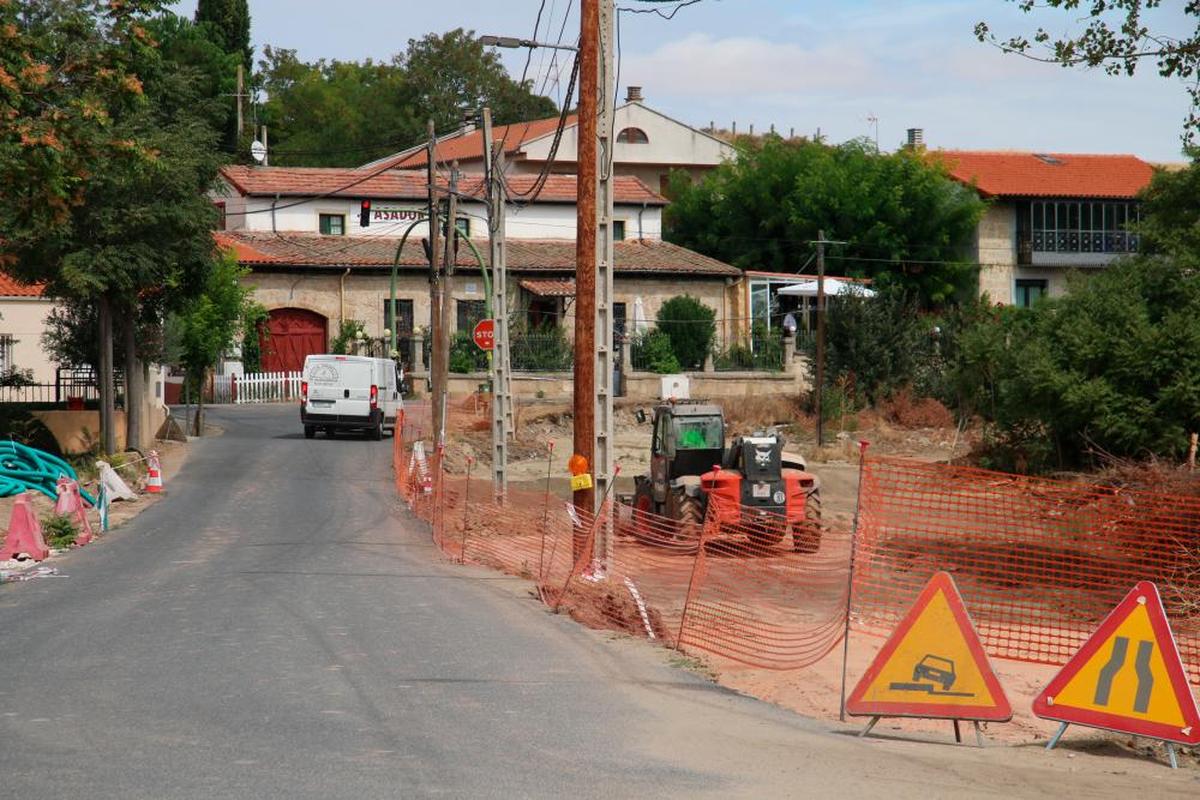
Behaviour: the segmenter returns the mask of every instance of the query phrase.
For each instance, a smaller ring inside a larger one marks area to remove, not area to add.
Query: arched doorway
[[[282,308],[269,311],[269,318],[265,328],[269,335],[260,340],[262,355],[262,367],[265,372],[301,371],[307,355],[323,353],[327,350],[327,321],[325,317],[309,310],[297,308]]]

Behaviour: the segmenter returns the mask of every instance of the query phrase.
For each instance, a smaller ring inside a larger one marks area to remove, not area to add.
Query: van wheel
[[[372,441],[381,441],[383,437],[383,423],[381,419],[370,431],[369,435]]]
[[[316,430],[315,426],[309,425],[304,425],[304,435],[306,439],[313,439],[316,434]]]

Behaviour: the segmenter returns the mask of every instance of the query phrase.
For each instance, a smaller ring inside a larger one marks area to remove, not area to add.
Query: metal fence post
[[[862,489],[866,452],[869,443],[865,441],[860,441],[860,462],[855,514],[850,545],[850,552],[847,583],[847,595],[845,609],[845,625],[843,635],[842,671],[839,710],[839,720],[845,723],[846,692],[848,665],[848,651],[852,597],[857,543],[861,511]]]

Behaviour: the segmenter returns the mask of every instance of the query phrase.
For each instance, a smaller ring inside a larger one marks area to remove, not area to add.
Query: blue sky
[[[1181,160],[1179,135],[1189,101],[1182,82],[1158,77],[1150,66],[1131,79],[1034,63],[975,41],[973,24],[986,19],[998,33],[1031,33],[1039,20],[1053,32],[1069,27],[1071,16],[1058,11],[1031,18],[1003,0],[701,0],[667,21],[648,14],[621,14],[621,96],[626,85],[642,85],[647,103],[689,124],[749,127],[811,133],[819,129],[833,141],[876,134],[870,118],[877,118],[880,146],[888,150],[901,142],[908,127],[923,127],[929,147],[1064,152],[1133,153],[1151,160]],[[308,0],[250,0],[254,44],[293,48],[305,59],[388,59],[412,38],[461,26],[478,32],[530,36],[541,0],[460,0],[446,4],[399,0],[352,0],[344,5]],[[538,38],[556,40],[566,12],[567,40],[578,32],[577,0],[547,0]],[[558,65],[545,50],[535,53],[529,75],[556,97]],[[1184,17],[1176,10],[1159,11],[1146,18],[1166,33],[1186,34]],[[525,56],[504,51],[509,70],[519,75]],[[196,0],[177,3],[177,13],[192,14]]]

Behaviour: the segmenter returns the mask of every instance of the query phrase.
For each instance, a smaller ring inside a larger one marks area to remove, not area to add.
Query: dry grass
[[[904,388],[891,397],[877,403],[875,409],[882,418],[904,428],[941,428],[952,427],[956,424],[953,414],[938,400],[929,397],[915,398],[909,388]]]

